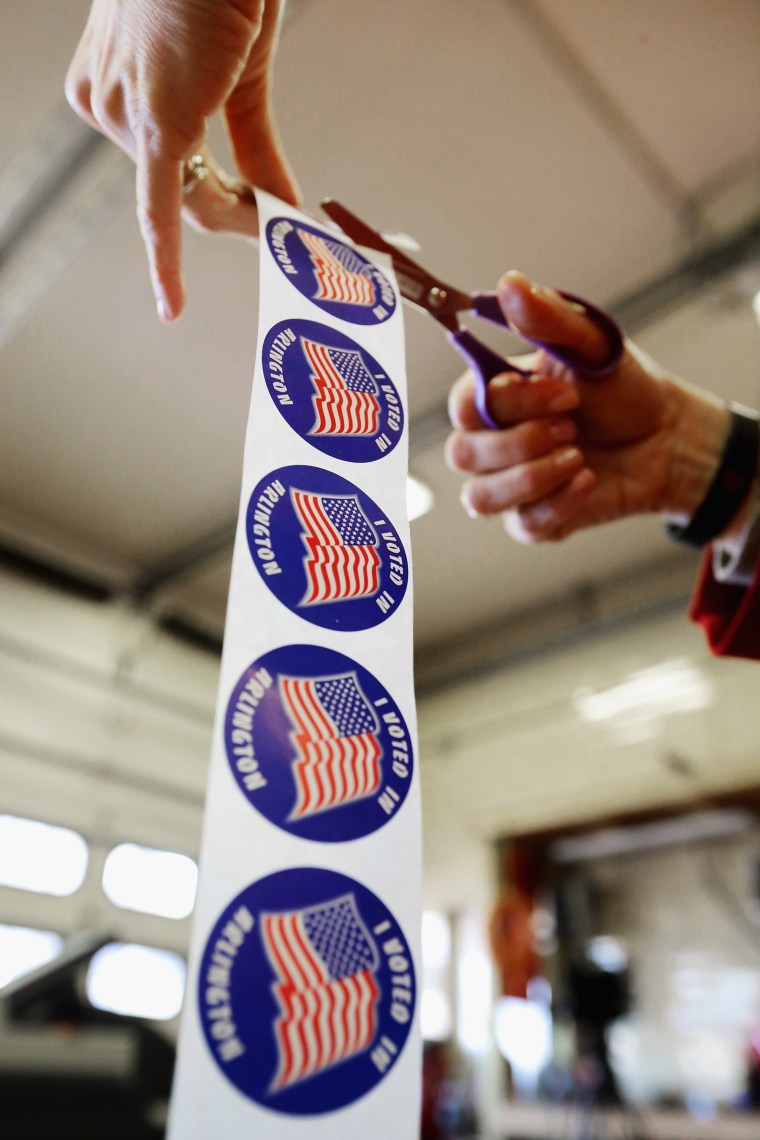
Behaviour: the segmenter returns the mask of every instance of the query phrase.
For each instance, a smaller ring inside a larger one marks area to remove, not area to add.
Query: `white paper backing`
[[[200,876],[169,1131],[169,1140],[249,1140],[416,1140],[420,1110],[419,961],[420,897],[420,812],[412,660],[412,581],[397,609],[372,628],[356,631],[321,628],[291,611],[274,596],[254,564],[247,540],[246,513],[252,489],[273,469],[299,463],[338,474],[351,481],[382,508],[400,536],[411,568],[410,537],[406,515],[407,409],[403,322],[398,292],[394,313],[382,324],[358,325],[327,314],[297,290],[276,262],[263,235],[271,216],[322,225],[264,194],[258,193],[262,237],[259,336],[244,459],[240,510],[234,553],[203,837]],[[200,1019],[198,995],[200,962],[211,930],[231,900],[247,887],[275,871],[301,867],[323,868],[347,874],[374,893],[392,912],[406,936],[413,957],[418,986],[414,1024],[394,1066],[364,1096],[335,1111],[298,1115],[264,1108],[232,1083],[210,1051]],[[224,721],[230,694],[249,664],[271,649],[297,643],[324,646],[356,659],[392,694],[407,724],[415,759],[407,798],[377,831],[345,842],[318,842],[290,834],[269,821],[247,801],[233,777],[224,744]],[[261,356],[266,333],[280,321],[300,319],[320,322],[346,334],[376,359],[393,380],[404,407],[404,432],[396,447],[373,462],[350,463],[319,452],[291,428],[275,405],[265,382]],[[385,260],[372,256],[395,287],[394,275]]]

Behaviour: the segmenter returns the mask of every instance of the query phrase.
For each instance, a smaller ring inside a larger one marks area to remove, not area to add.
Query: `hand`
[[[135,161],[138,214],[159,315],[169,322],[181,313],[185,296],[181,270],[181,213],[200,230],[257,235],[258,218],[249,185],[255,184],[296,205],[298,190],[279,143],[272,115],[270,86],[281,4],[274,0],[93,0],[88,22],[67,74],[66,98],[80,116],[122,148]],[[243,184],[230,178],[216,163],[204,145],[208,117],[222,111]],[[183,198],[183,165],[195,153],[203,154],[210,175]]]
[[[665,512],[678,519],[689,516],[701,502],[717,466],[728,427],[728,413],[720,401],[671,375],[627,341],[621,365],[605,379],[586,379],[541,350],[520,366],[532,370],[530,378],[507,372],[489,384],[489,411],[503,427],[500,431],[485,429],[475,407],[473,378],[467,373],[452,389],[448,410],[455,430],[445,445],[448,465],[474,476],[462,491],[464,507],[473,515],[503,514],[507,531],[520,542],[559,540],[581,529],[638,513]],[[592,364],[605,359],[604,335],[582,310],[552,290],[539,288],[519,273],[509,273],[499,282],[498,295],[503,313],[516,332],[573,348]]]

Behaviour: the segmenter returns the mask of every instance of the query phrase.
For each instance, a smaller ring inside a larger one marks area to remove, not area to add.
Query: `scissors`
[[[470,364],[475,376],[475,403],[480,416],[488,428],[497,429],[501,426],[492,417],[486,405],[489,380],[501,373],[513,371],[525,376],[531,375],[499,355],[467,329],[460,326],[458,313],[468,312],[504,327],[511,328],[500,308],[496,294],[479,292],[466,293],[447,284],[426,270],[400,249],[334,199],[326,198],[321,204],[323,210],[353,242],[390,256],[402,297],[411,305],[431,315],[448,330],[449,339]],[[558,291],[563,298],[580,306],[605,336],[608,349],[605,359],[600,365],[590,365],[570,348],[518,334],[585,377],[602,379],[618,366],[623,352],[623,337],[620,328],[611,316],[590,303],[570,293]]]

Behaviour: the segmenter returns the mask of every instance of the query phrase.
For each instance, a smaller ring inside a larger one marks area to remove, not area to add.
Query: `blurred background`
[[[0,987],[0,1130],[7,1140],[162,1137],[185,971],[248,400],[256,348],[258,255],[252,244],[185,234],[189,308],[176,328],[158,324],[137,229],[131,163],[72,115],[61,87],[90,6],[81,0],[0,0]],[[551,548],[517,548],[496,521],[469,520],[459,506],[459,479],[443,467],[447,392],[462,366],[435,323],[407,312],[411,473],[428,489],[428,511],[413,522],[415,650],[424,810],[423,1031],[426,1042],[423,1137],[505,1139],[606,1136],[739,1138],[760,1136],[760,748],[760,667],[711,657],[685,615],[698,561],[667,543],[656,519],[634,519]],[[289,0],[278,59],[276,102],[282,134],[311,212],[330,194],[382,228],[413,235],[428,266],[464,289],[489,289],[508,267],[611,308],[642,347],[679,375],[756,408],[760,399],[760,4],[755,0],[335,0]]]

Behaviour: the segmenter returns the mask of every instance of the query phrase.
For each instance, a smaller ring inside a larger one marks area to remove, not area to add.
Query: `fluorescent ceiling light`
[[[457,1006],[456,1033],[458,1043],[464,1052],[472,1056],[483,1056],[490,1047],[493,1000],[493,969],[488,951],[478,940],[473,930],[468,931],[460,925],[459,929],[456,980]]]
[[[710,706],[713,699],[713,686],[702,671],[685,659],[677,659],[632,673],[620,683],[604,690],[581,689],[574,694],[574,704],[581,718],[589,722],[629,719],[639,716],[651,717],[696,710]]]
[[[536,1086],[540,1074],[552,1057],[552,1024],[550,1012],[545,1004],[514,997],[501,997],[494,1007],[494,1036],[498,1050],[519,1073],[523,1087]]]
[[[183,997],[186,969],[183,959],[176,953],[140,945],[112,943],[105,946],[94,955],[87,974],[86,989],[87,997],[96,1008],[124,1015],[160,1020],[169,1020],[179,1014]]]
[[[449,964],[451,952],[451,936],[449,923],[445,915],[438,912],[424,911],[422,917],[422,957],[424,969],[434,971],[445,969]]]
[[[429,486],[414,476],[410,474],[407,477],[406,492],[407,510],[408,518],[410,522],[426,513],[432,508],[434,501],[433,493]]]
[[[752,305],[755,316],[760,325],[760,290],[753,297]]]
[[[30,928],[0,925],[0,988],[17,978],[48,963],[59,955],[63,942],[62,936],[54,932]]]
[[[191,858],[177,853],[140,847],[133,844],[121,844],[112,850],[106,860],[102,880],[104,893],[115,905],[125,909],[177,919],[188,916],[193,908],[197,883],[197,866]]]
[[[424,986],[421,995],[420,1008],[421,1030],[424,1041],[445,1041],[450,1038],[452,1029],[452,1018],[450,1002],[447,994],[440,989],[430,986]]]
[[[0,884],[18,889],[62,897],[71,895],[77,891],[84,881],[88,862],[88,847],[82,836],[71,830],[46,824],[42,822],[3,814],[0,818]]]

